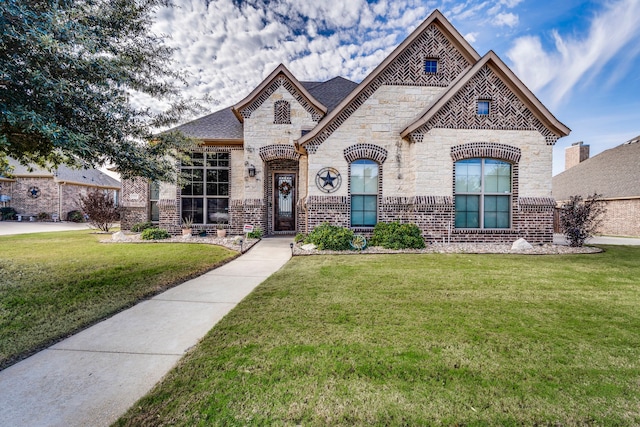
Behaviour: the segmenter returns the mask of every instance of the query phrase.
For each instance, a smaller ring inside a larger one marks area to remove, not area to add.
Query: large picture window
[[[184,164],[181,169],[186,182],[182,189],[182,219],[191,218],[195,224],[227,224],[229,220],[229,190],[230,168],[230,153],[191,153],[191,164]]]
[[[351,162],[350,177],[351,209],[351,227],[374,227],[377,221],[378,178],[379,167],[377,163],[371,160],[366,160],[362,159]]]
[[[510,210],[511,202],[511,164],[503,161],[485,158],[474,158],[459,161],[455,163],[455,224],[456,228],[473,228],[490,229],[509,228],[511,224]]]

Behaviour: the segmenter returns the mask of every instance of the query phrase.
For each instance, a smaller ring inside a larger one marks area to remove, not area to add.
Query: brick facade
[[[598,230],[598,233],[607,235],[622,236],[632,236],[636,237],[640,236],[640,198],[631,198],[627,199],[606,200],[606,212],[603,217],[603,222],[601,226]]]

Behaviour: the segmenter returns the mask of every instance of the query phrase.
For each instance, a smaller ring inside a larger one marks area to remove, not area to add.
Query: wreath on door
[[[292,187],[290,183],[286,181],[284,181],[279,185],[278,189],[280,193],[281,194],[286,198],[291,192],[292,191]]]

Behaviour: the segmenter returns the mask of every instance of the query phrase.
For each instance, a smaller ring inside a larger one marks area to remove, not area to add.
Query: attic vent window
[[[425,62],[424,68],[424,72],[427,74],[433,74],[437,73],[438,69],[438,63],[437,59],[426,59]]]
[[[289,102],[281,100],[274,103],[274,124],[291,124],[291,120],[290,111],[291,108]]]
[[[480,115],[489,115],[490,111],[490,101],[488,100],[478,100],[477,103],[477,114]]]

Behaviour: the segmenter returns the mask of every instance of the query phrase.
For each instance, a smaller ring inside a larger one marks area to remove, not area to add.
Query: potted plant
[[[190,216],[183,218],[183,219],[181,227],[183,236],[191,236],[192,234],[193,218]]]
[[[218,222],[216,225],[217,232],[217,236],[221,238],[226,237],[227,230],[224,228],[224,224],[222,222]]]

